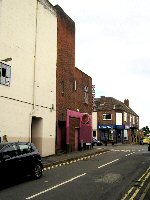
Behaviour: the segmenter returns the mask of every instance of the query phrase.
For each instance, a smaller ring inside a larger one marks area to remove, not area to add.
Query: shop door
[[[79,139],[79,129],[76,128],[75,131],[75,151],[78,151]]]

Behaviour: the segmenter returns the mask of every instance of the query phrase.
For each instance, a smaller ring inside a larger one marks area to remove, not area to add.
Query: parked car
[[[143,140],[143,144],[149,144],[150,142],[150,138],[148,137],[144,137]]]
[[[41,161],[41,157],[39,152],[35,146],[34,145],[34,144],[27,142],[16,142],[12,143],[0,143],[0,177],[5,180],[6,178],[11,180],[12,178],[21,177],[28,175],[31,175],[34,179],[38,179],[42,176],[42,172],[43,166]]]
[[[92,146],[99,146],[103,145],[101,141],[96,139],[97,138],[93,138],[92,142]]]

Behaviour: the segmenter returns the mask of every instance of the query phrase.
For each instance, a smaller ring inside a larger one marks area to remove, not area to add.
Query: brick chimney
[[[100,99],[100,103],[102,104],[106,101],[106,97],[105,96],[101,96]]]
[[[124,103],[128,108],[129,106],[129,101],[130,100],[126,99],[125,98]]]

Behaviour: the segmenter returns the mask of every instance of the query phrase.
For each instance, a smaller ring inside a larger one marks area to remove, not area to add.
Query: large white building
[[[6,134],[8,141],[31,141],[36,145],[43,156],[51,155],[55,153],[56,114],[56,71],[57,49],[57,18],[55,10],[48,0],[0,0],[0,134],[1,140]]]

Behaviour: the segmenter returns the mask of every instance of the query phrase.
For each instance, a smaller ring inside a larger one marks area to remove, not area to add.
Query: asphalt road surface
[[[54,169],[46,170],[43,173],[43,177],[38,180],[33,180],[29,179],[19,183],[3,189],[0,192],[0,200],[68,200],[119,200],[134,199],[136,200],[141,199],[144,190],[149,180],[150,172],[149,165],[150,167],[150,153],[147,149],[147,145],[139,146],[141,145],[124,145],[116,148],[112,146],[107,147],[110,151],[101,154],[87,159],[83,159],[79,161],[76,161],[71,164],[65,165],[65,164],[59,167],[55,167]]]

